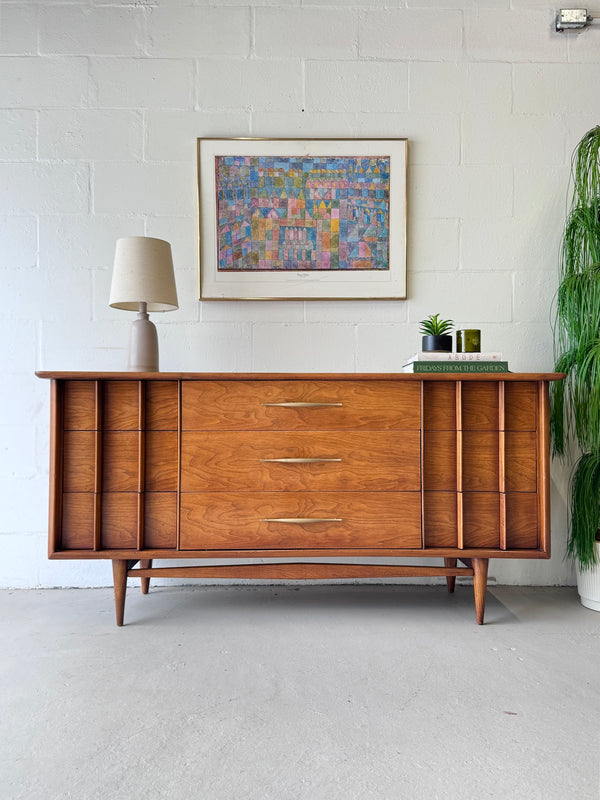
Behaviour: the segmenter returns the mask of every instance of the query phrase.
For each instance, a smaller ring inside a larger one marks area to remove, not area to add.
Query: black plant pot
[[[452,352],[452,348],[453,340],[451,335],[426,335],[422,337],[422,351],[427,352],[433,352],[437,351],[446,352]]]

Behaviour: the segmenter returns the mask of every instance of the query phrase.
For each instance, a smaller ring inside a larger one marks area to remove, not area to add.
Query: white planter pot
[[[581,603],[586,607],[596,611],[600,611],[600,542],[596,542],[595,545],[597,564],[591,569],[580,571],[579,566],[577,569],[577,585]]]

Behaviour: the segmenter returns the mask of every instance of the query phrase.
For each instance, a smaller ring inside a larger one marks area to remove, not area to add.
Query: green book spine
[[[410,371],[416,373],[478,373],[501,372],[508,372],[508,361],[456,362],[414,361],[406,371]]]

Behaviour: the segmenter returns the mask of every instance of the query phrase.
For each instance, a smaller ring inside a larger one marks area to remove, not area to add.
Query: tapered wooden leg
[[[472,558],[472,565],[474,572],[473,579],[476,616],[477,624],[482,625],[484,620],[485,604],[489,558]]]
[[[114,592],[115,601],[116,621],[118,626],[123,626],[127,578],[128,564],[128,560],[117,559],[112,561],[113,570]]]
[[[141,577],[141,589],[143,594],[148,594],[150,585],[150,577]],[[140,560],[139,564],[140,568],[144,569],[152,567],[152,560]]]
[[[449,593],[453,593],[455,589],[456,576],[450,575],[446,576],[447,588]],[[457,564],[457,558],[444,558],[444,564],[446,568],[456,568]]]

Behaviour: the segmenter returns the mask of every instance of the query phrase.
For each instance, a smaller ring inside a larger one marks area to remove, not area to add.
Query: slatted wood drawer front
[[[418,382],[402,383],[386,381],[333,381],[284,380],[280,381],[184,381],[182,388],[182,430],[385,430],[420,429],[420,388]]]
[[[98,466],[101,455],[101,439],[98,431],[100,423],[99,386],[95,380],[72,380],[59,384],[58,438],[62,460],[59,476],[61,480],[60,512],[56,541],[59,550],[93,550],[96,543],[96,522],[98,511]]]
[[[540,544],[538,532],[539,440],[538,422],[539,386],[535,381],[510,382],[456,381],[423,384],[423,433],[424,537],[425,547],[493,548],[501,550],[536,549]]]
[[[62,386],[62,413],[58,416],[62,424],[62,488],[59,545],[60,549],[136,549],[140,546],[177,547],[177,523],[179,394],[177,381],[97,380],[66,380]]]
[[[338,492],[308,493],[282,492],[224,492],[220,493],[184,493],[181,497],[181,519],[180,546],[181,550],[268,549],[407,548],[421,547],[421,502],[419,492]]]

